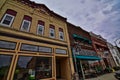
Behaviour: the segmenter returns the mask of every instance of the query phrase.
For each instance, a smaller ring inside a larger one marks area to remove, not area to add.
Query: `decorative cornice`
[[[91,36],[101,40],[105,42],[107,42],[106,38],[105,40],[101,35],[98,35],[92,32],[89,32],[89,33]]]
[[[51,16],[56,17],[64,21],[66,21],[68,19],[56,13],[49,9],[46,5],[38,3],[33,2],[35,1],[25,0],[14,0],[20,2],[23,4],[27,5],[32,8],[34,9],[35,8],[40,9],[40,12],[42,10],[44,13],[44,10],[41,9],[44,9],[45,9],[45,11],[49,13],[50,15]]]

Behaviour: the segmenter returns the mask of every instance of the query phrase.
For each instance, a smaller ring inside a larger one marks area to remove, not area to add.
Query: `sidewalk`
[[[99,76],[95,78],[85,79],[86,80],[117,80],[114,76],[115,73],[109,73],[107,74],[106,74]]]

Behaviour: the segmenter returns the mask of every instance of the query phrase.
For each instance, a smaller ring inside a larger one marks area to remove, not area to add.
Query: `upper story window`
[[[46,24],[42,21],[40,20],[38,21],[37,34],[39,35],[43,35],[44,33],[44,24]]]
[[[59,28],[59,38],[60,40],[64,40],[64,36],[63,29],[61,28]]]
[[[32,18],[26,15],[25,15],[23,19],[23,21],[21,27],[21,31],[29,32],[30,26],[32,19]]]
[[[55,38],[55,26],[54,25],[50,25],[49,30],[49,35],[51,38]]]
[[[14,19],[17,13],[16,11],[9,9],[8,8],[0,23],[2,25],[8,27],[10,27],[13,22]]]

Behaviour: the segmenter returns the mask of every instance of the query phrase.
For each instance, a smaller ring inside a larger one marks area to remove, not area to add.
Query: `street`
[[[106,74],[99,76],[95,78],[85,79],[86,80],[117,80],[114,76],[115,73],[109,73],[107,74]]]

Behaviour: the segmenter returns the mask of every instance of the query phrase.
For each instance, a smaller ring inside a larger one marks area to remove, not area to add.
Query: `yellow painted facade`
[[[52,76],[48,78],[40,79],[41,80],[57,80],[58,73],[59,75],[60,73],[59,77],[62,79],[67,80],[71,80],[71,76],[74,72],[74,71],[71,52],[70,48],[70,44],[68,36],[67,26],[66,24],[66,20],[62,20],[59,16],[54,15],[55,13],[52,12],[53,15],[52,16],[50,12],[49,14],[49,9],[47,12],[46,7],[44,10],[44,7],[38,8],[33,8],[16,0],[0,0],[0,21],[2,20],[4,15],[5,15],[6,10],[9,9],[16,11],[17,13],[10,27],[6,27],[0,24],[0,41],[5,41],[12,42],[16,43],[16,46],[14,50],[0,48],[0,55],[11,55],[12,57],[12,58],[8,72],[8,74],[2,78],[0,80],[13,80],[15,73],[17,63],[20,56],[26,56],[45,57],[50,57],[52,60]],[[49,47],[52,49],[51,53],[40,52],[28,51],[21,50],[22,44],[26,44],[38,46]],[[32,19],[29,32],[22,31],[20,30],[24,15],[28,15],[28,16],[32,17]],[[41,20],[45,22],[44,32],[43,35],[37,35],[37,30],[38,20]],[[55,38],[50,38],[49,35],[49,25],[51,24],[55,26]],[[62,28],[64,33],[64,40],[60,40],[59,37],[59,28]],[[66,51],[66,54],[59,53],[56,53],[56,49],[61,49]],[[57,66],[59,67],[60,72],[57,72]],[[57,65],[57,61],[57,59],[60,64],[61,65]]]

